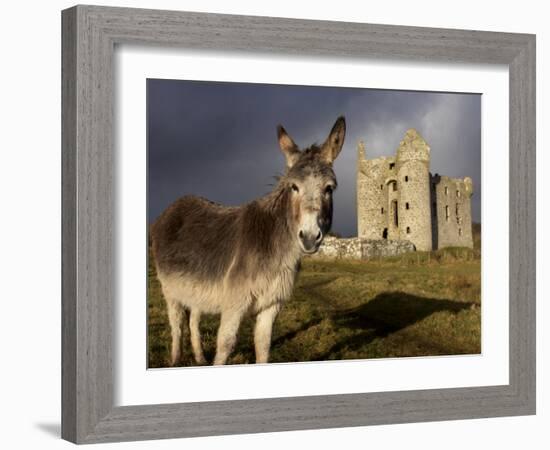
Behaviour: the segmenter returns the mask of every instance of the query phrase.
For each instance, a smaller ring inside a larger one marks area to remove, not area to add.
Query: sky
[[[334,196],[334,211],[333,230],[344,236],[355,236],[357,232],[357,216],[355,203],[357,143],[364,140],[367,158],[393,155],[408,128],[416,128],[431,148],[431,172],[454,177],[470,176],[473,180],[472,215],[475,222],[481,222],[481,98],[480,94],[446,93],[331,87],[301,86],[149,79],[147,83],[148,195],[148,220],[152,223],[168,205],[181,196],[191,194],[201,196],[225,205],[241,205],[267,193],[273,188],[275,176],[284,172],[285,162],[277,141],[276,126],[281,123],[300,148],[324,141],[338,116],[345,115],[347,130],[343,150],[333,165],[339,184]]]

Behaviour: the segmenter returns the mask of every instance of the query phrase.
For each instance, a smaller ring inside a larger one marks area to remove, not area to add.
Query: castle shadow
[[[328,351],[318,356],[315,360],[323,360],[328,359],[329,355],[333,356],[343,349],[356,350],[378,338],[383,338],[423,320],[433,314],[439,312],[450,312],[455,314],[463,310],[470,309],[474,303],[468,302],[461,302],[444,299],[431,299],[400,292],[386,292],[378,295],[370,301],[354,308],[338,312],[331,318],[337,333],[342,328],[360,331],[351,337],[335,343]],[[436,354],[444,353],[444,349],[438,348],[437,342],[429,343]]]

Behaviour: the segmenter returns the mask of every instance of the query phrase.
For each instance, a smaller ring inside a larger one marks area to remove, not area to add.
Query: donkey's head
[[[346,125],[344,117],[339,117],[335,123],[326,141],[320,146],[314,145],[304,150],[300,150],[282,126],[278,126],[278,138],[280,147],[286,159],[287,169],[285,176],[281,180],[282,188],[288,190],[290,197],[290,227],[303,253],[313,253],[317,251],[324,237],[331,227],[333,206],[332,194],[337,185],[336,179],[332,166],[333,162],[341,151],[344,141]]]

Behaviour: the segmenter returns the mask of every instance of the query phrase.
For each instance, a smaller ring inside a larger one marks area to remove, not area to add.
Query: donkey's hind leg
[[[199,326],[200,322],[200,311],[196,309],[192,309],[190,313],[190,318],[189,322],[190,334],[191,343],[196,363],[200,365],[204,365],[206,361],[204,357],[201,342],[201,338]]]
[[[182,305],[175,299],[166,298],[168,316],[171,329],[172,342],[171,345],[171,365],[174,366],[180,362],[181,358],[182,330],[182,324],[186,313]]]

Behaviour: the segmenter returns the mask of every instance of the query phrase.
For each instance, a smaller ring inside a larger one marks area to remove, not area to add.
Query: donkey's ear
[[[299,158],[300,152],[297,146],[292,139],[287,133],[285,129],[280,125],[277,128],[277,132],[279,145],[286,159],[287,168],[291,168],[295,164]]]
[[[327,139],[323,145],[321,149],[321,157],[326,163],[332,164],[341,151],[344,141],[345,136],[346,128],[345,118],[341,115],[336,121]]]

